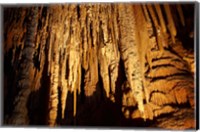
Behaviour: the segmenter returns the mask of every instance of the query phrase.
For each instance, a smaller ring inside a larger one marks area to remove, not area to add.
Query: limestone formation
[[[136,126],[155,127],[175,129],[186,129],[195,127],[194,111],[195,107],[194,97],[195,85],[194,81],[195,75],[195,67],[193,39],[190,34],[195,31],[193,26],[192,28],[193,16],[189,16],[187,12],[195,7],[185,4],[158,4],[96,3],[70,3],[68,4],[58,4],[40,5],[16,7],[4,7],[3,31],[4,37],[3,45],[4,63],[4,124],[9,125],[46,125],[50,126],[81,125],[95,125]],[[172,123],[178,120],[183,120],[177,122],[177,127]]]

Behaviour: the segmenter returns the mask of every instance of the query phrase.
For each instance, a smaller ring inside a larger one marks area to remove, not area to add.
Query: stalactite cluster
[[[4,16],[4,60],[5,73],[4,82],[5,114],[5,124],[24,125],[31,124],[36,124],[41,118],[45,118],[41,124],[52,126],[62,125],[79,124],[84,117],[85,112],[90,114],[97,110],[102,103],[110,102],[119,106],[124,117],[132,120],[140,118],[144,120],[155,120],[159,122],[157,126],[165,128],[175,128],[163,123],[163,119],[160,115],[171,114],[175,117],[178,112],[181,116],[188,110],[194,109],[194,75],[195,71],[194,62],[194,51],[190,51],[184,47],[180,32],[183,27],[187,28],[187,23],[184,9],[182,5],[156,4],[97,4],[86,3],[88,4],[78,4],[54,5],[30,7],[10,8],[4,10],[10,17]],[[194,128],[194,121],[192,125],[182,125],[180,129],[190,128]],[[194,120],[194,117],[186,116],[184,124],[189,120]],[[43,102],[37,101],[36,97],[44,101]],[[32,118],[31,113],[38,118]],[[12,80],[12,84],[7,83]],[[42,116],[42,112],[46,114]]]

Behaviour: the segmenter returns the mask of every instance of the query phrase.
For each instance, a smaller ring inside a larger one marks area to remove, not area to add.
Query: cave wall
[[[52,126],[75,125],[137,126],[179,129],[195,128],[194,109],[195,109],[194,94],[194,75],[195,71],[194,60],[194,4],[131,4],[117,3],[97,4],[87,3],[85,4],[63,4],[43,5],[12,7],[4,7],[3,12],[3,31],[4,39],[3,43],[4,65],[4,125],[45,125]]]

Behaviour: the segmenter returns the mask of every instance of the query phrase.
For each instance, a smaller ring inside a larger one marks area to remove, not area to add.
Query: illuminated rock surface
[[[195,71],[194,60],[194,42],[192,34],[194,31],[193,19],[194,15],[194,5],[146,4],[91,4],[79,4],[51,5],[32,7],[4,7],[4,14],[4,106],[4,124],[9,125],[37,125],[60,126],[78,125],[81,126],[123,126],[144,127],[174,129],[186,129],[195,128],[195,124],[194,111],[195,107],[194,98],[194,75]]]

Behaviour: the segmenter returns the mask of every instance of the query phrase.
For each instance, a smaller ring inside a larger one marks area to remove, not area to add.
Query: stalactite
[[[91,4],[91,5],[84,6],[82,7],[81,5],[81,12],[83,13],[83,17],[81,14],[81,18],[82,20],[84,19],[86,21],[82,21],[86,23],[82,23],[81,21],[81,25],[84,24],[87,26],[82,26],[83,30],[81,31],[84,33],[83,46],[83,66],[86,72],[84,78],[84,86],[85,96],[87,97],[91,97],[94,93],[96,90],[96,85],[98,81],[98,69],[97,50],[97,34],[98,32],[94,29],[98,29],[98,23],[95,19],[98,17],[96,13],[99,9],[99,7],[100,6]]]
[[[71,34],[72,34],[71,37],[70,45],[69,60],[69,78],[68,83],[69,81],[69,86],[71,87],[71,91],[73,91],[77,88],[80,92],[80,86],[77,86],[76,83],[78,81],[78,77],[80,76],[78,71],[80,64],[80,53],[79,55],[80,49],[79,50],[80,46],[80,41],[79,39],[80,37],[79,24],[77,20],[77,14],[75,12],[76,7],[75,5],[71,5],[71,9],[70,9],[72,13],[74,12],[74,14],[71,15],[73,15],[71,19],[72,19]]]
[[[17,20],[16,16],[14,19],[10,20],[4,25],[4,29],[7,31],[6,38],[14,38],[12,39],[6,39],[5,41],[6,45],[4,45],[4,53],[9,52],[7,51],[13,47],[17,47],[21,45],[22,45],[23,48],[23,42],[24,44],[23,40],[21,43],[21,40],[26,31],[25,25],[24,24],[25,18],[28,14],[27,15],[28,9],[24,7],[22,8],[14,9],[17,10],[18,14],[16,15],[19,15],[21,19]],[[13,48],[13,62],[16,54],[15,53],[16,48]]]
[[[158,27],[158,21],[156,17],[156,15],[153,9],[153,5],[149,4],[147,4],[147,7],[150,14],[153,22],[156,28]]]
[[[138,33],[137,40],[138,38],[137,42],[139,43],[138,48],[140,55],[140,62],[141,66],[142,78],[144,90],[145,98],[146,102],[149,102],[149,92],[147,88],[146,90],[146,83],[144,73],[145,75],[145,61],[146,63],[145,55],[147,51],[147,46],[149,43],[148,33],[147,30],[144,25],[147,25],[147,22],[145,21],[145,17],[142,10],[142,5],[139,5],[135,6],[134,10],[136,11],[134,12],[136,17],[136,29]]]
[[[10,8],[10,7],[4,10],[11,10],[4,16],[4,20],[2,17],[2,26],[3,24],[2,30],[2,36],[4,36],[2,39],[2,43],[3,43],[2,47],[2,51],[4,55],[4,62],[6,62],[6,66],[2,61],[2,64],[4,64],[4,72],[5,76],[3,78],[7,79],[10,81],[8,82],[4,82],[5,88],[7,84],[8,88],[5,89],[4,96],[5,100],[10,99],[9,95],[16,95],[18,91],[17,87],[16,86],[19,74],[19,68],[20,62],[22,58],[22,55],[24,47],[26,36],[27,27],[25,23],[27,22],[26,17],[27,15],[28,17],[28,10],[26,7]],[[11,69],[10,68],[7,72],[5,69],[9,68],[9,64]],[[11,91],[10,89],[9,91],[9,87],[12,87]],[[14,100],[15,96],[11,99]],[[10,115],[11,114],[6,114],[6,116]],[[8,76],[13,75],[10,77]]]
[[[115,39],[113,39],[117,42],[116,43],[118,43],[119,39],[119,31],[118,18],[118,11],[119,13],[117,6],[118,5],[112,5],[114,9],[112,10],[114,10],[113,21],[114,33]],[[116,49],[118,49],[118,44],[117,44],[116,45]]]
[[[156,4],[154,5],[159,18],[159,20],[163,33],[166,33],[167,29],[166,28],[166,24],[164,19],[163,16],[161,8],[159,4]]]
[[[113,13],[114,13],[112,17],[111,13],[112,15],[112,6],[113,5],[109,5],[111,6],[109,12],[108,11],[109,15],[109,26],[111,27],[109,27],[111,31],[111,52],[110,50],[111,54],[109,66],[110,78],[111,85],[111,89],[110,93],[111,93],[110,99],[113,101],[115,101],[114,94],[115,96],[115,91],[116,83],[118,75],[119,61],[120,57],[118,49],[118,44],[116,40],[116,37],[114,31],[114,23],[116,22],[112,22],[117,20],[113,17],[116,17],[117,12],[115,10]]]
[[[156,12],[159,18],[160,26],[157,27],[157,39],[160,50],[163,51],[165,47],[168,47],[167,41],[168,33],[167,35],[167,30],[165,24],[166,26],[165,20],[164,20],[161,8],[159,4],[155,4],[154,7],[155,5]]]
[[[160,24],[159,26],[158,21],[155,13],[153,9],[153,5],[149,5],[148,3],[147,7],[150,13],[153,23],[155,30],[156,28],[157,40],[157,45],[159,49],[163,51],[162,38],[162,32],[160,28]]]
[[[90,96],[91,93],[94,93],[92,92],[87,92],[90,91],[85,88],[91,87],[89,83],[90,81],[89,63],[90,55],[89,57],[88,50],[89,52],[88,39],[89,39],[87,35],[88,33],[87,26],[90,20],[88,17],[88,12],[86,7],[88,7],[84,4],[80,5],[79,4],[80,12],[80,19],[78,20],[80,20],[81,34],[82,38],[83,36],[82,41],[82,67],[83,67],[85,71],[89,71],[85,73],[84,78],[84,84],[85,94],[86,96]]]
[[[148,54],[152,52],[153,51],[154,51],[158,50],[158,46],[156,41],[156,37],[153,30],[153,24],[151,20],[147,10],[147,6],[146,5],[142,5],[143,9],[147,24],[146,23],[146,27],[148,32],[149,41],[147,45],[147,53],[145,54]],[[150,68],[152,68],[152,64],[150,63],[152,63],[150,59],[148,59],[152,56],[149,56],[145,55],[147,56],[147,60],[150,66]]]
[[[55,125],[55,121],[57,116],[57,111],[58,107],[57,109],[58,101],[58,84],[59,68],[59,54],[58,54],[59,52],[58,48],[54,48],[54,51],[53,51],[55,55],[54,56],[55,59],[54,60],[51,65],[52,65],[51,70],[51,80],[50,93],[49,108],[50,109],[49,112],[49,122],[48,122],[51,127],[51,125],[53,126]],[[56,41],[52,42],[52,43],[56,43],[54,42]]]
[[[87,10],[86,9],[85,5],[80,5],[80,14],[81,14],[80,18],[80,22],[82,31],[81,31],[83,39],[82,37],[82,57],[83,55],[82,60],[82,65],[85,70],[89,69],[88,68],[88,60],[87,51],[88,47],[87,42],[87,30],[85,25],[86,25]]]
[[[68,55],[64,55],[64,57],[61,70],[61,102],[62,116],[63,120],[65,116],[66,98],[67,100],[68,88],[68,84],[66,79],[65,78],[66,74],[65,76],[66,70],[66,63],[67,57],[66,56]],[[66,51],[65,52],[66,54]]]
[[[167,26],[170,32],[172,38],[172,42],[175,43],[175,37],[177,34],[176,28],[174,22],[171,12],[170,7],[168,4],[164,4],[164,8],[167,16],[168,25]]]
[[[61,95],[61,111],[62,119],[66,118],[65,117],[66,102],[69,89],[68,81],[66,76],[67,76],[66,74],[68,71],[66,63],[68,58],[69,53],[68,52],[69,48],[69,44],[68,46],[70,39],[70,20],[68,9],[69,6],[65,6],[62,10],[63,18],[63,20],[62,18],[64,24],[61,26],[63,26],[62,30],[63,34],[62,40],[60,44],[61,45],[62,45],[61,51],[61,55],[60,66],[61,67],[60,72],[60,79]]]
[[[126,107],[135,106],[133,107],[137,106],[136,102],[133,95],[132,96],[132,92],[130,90],[130,86],[128,82],[129,81],[127,81],[123,83],[122,88],[123,95],[122,96],[122,106],[125,106],[123,107],[122,107],[122,111],[123,113],[126,105]],[[124,92],[127,91],[129,92]]]
[[[180,4],[178,4],[176,5],[177,9],[181,22],[182,25],[185,26],[185,21],[183,13],[182,8]]]
[[[48,65],[49,63],[48,68],[48,75],[50,75],[51,70],[50,72],[51,68],[51,63],[52,49],[52,44],[51,46],[50,42],[47,42],[50,44],[47,45],[48,49],[48,55],[47,60],[48,58]],[[49,39],[48,39],[49,41],[52,36],[52,34],[49,34]]]
[[[77,90],[79,94],[80,93],[80,89],[81,81],[80,76],[81,78],[81,74],[80,70],[81,66],[80,49],[80,41],[81,43],[80,36],[80,24],[78,21],[78,16],[76,11],[77,7],[77,5],[73,4],[69,7],[69,9],[72,14],[71,15],[71,25],[70,30],[71,36],[69,46],[70,46],[69,57],[69,61],[68,59],[69,65],[69,75],[68,82],[70,89],[74,94],[73,93],[74,98],[73,109],[73,113],[74,119],[75,117],[76,119],[76,114],[77,108],[76,110],[77,100],[76,102],[77,98]]]
[[[143,98],[143,94],[142,77],[141,72],[138,52],[137,45],[135,29],[135,18],[133,12],[132,14],[133,10],[132,6],[119,4],[118,8],[120,8],[117,10],[120,10],[119,15],[120,25],[121,39],[120,48],[120,52],[122,56],[122,60],[123,59],[126,72],[126,76],[130,84],[130,86],[132,90],[132,94],[134,95],[135,99],[138,104],[138,108],[139,110],[142,114],[144,113]]]
[[[100,59],[99,58],[101,64],[100,71],[102,77],[103,83],[104,88],[106,93],[106,97],[109,97],[110,89],[109,73],[108,64],[108,60],[107,58],[109,57],[108,52],[107,52],[105,47],[103,47],[100,49],[101,55],[98,56],[101,56]]]
[[[16,125],[27,125],[29,124],[29,120],[27,106],[27,101],[32,89],[31,85],[32,86],[35,69],[34,68],[33,56],[35,52],[35,42],[37,29],[38,19],[38,7],[33,7],[35,8],[31,8],[30,13],[29,21],[27,25],[26,39],[25,41],[24,48],[22,52],[22,58],[20,66],[21,72],[20,70],[19,78],[17,86],[20,91],[19,91],[18,95],[15,99],[14,103],[14,107],[13,114],[11,118],[10,123]]]
[[[100,46],[100,50],[99,54],[100,60],[99,58],[100,68],[100,72],[103,82],[104,89],[106,93],[106,97],[109,98],[110,88],[110,84],[109,67],[110,60],[111,54],[110,52],[111,48],[110,50],[111,42],[110,44],[111,39],[108,33],[108,15],[106,15],[106,13],[109,7],[108,5],[101,5],[101,12],[100,17],[101,15],[100,19],[102,23],[100,29],[101,27],[101,33],[103,38],[101,43]]]
[[[48,122],[50,126],[52,126],[56,125],[57,110],[59,109],[57,108],[58,102],[58,81],[59,67],[58,62],[59,58],[58,53],[56,53],[57,52],[58,52],[57,48],[55,48],[55,54],[54,58],[55,56],[55,60],[54,60],[55,62],[51,65],[53,65],[51,69],[51,80],[50,93],[49,108],[50,109],[49,112],[49,120]]]
[[[51,28],[51,35],[49,39],[50,39],[49,45],[51,45],[54,47],[49,48],[50,57],[49,59],[51,67],[50,68],[50,79],[51,83],[50,86],[50,90],[49,97],[50,95],[49,102],[49,106],[48,123],[50,126],[54,126],[56,125],[56,121],[58,108],[58,98],[59,74],[60,67],[59,64],[60,57],[59,54],[61,45],[60,47],[59,43],[60,45],[60,41],[61,33],[60,35],[61,26],[60,28],[58,23],[57,23],[61,16],[58,14],[54,14],[55,10],[57,10],[61,11],[61,7],[59,6],[51,6],[49,10],[50,10],[50,18],[51,24],[50,22]]]
[[[147,5],[143,4],[141,5],[144,13],[145,18],[148,24],[149,23],[151,22],[149,14],[148,15]]]
[[[146,55],[146,60],[149,65],[150,69],[152,69],[152,64],[153,66],[152,62],[151,55],[148,55],[152,52],[156,49],[157,49],[157,45],[155,36],[153,32],[153,24],[150,18],[150,15],[148,13],[147,7],[146,5],[142,5],[142,8],[144,12],[144,15],[146,19],[146,24],[145,24],[147,29],[141,30],[143,31],[147,30],[147,34],[143,36],[147,36],[149,37],[145,39],[147,44],[145,55],[142,56],[145,57]],[[150,92],[147,86],[148,86],[148,83],[144,77],[143,77],[145,89],[144,88],[146,101],[148,104],[149,100],[149,96]],[[143,74],[145,73],[145,69],[144,71],[145,67],[143,70]],[[140,23],[139,20],[138,23]]]
[[[42,74],[44,66],[45,60],[46,58],[44,54],[45,54],[45,53],[44,49],[45,51],[46,42],[48,35],[47,30],[49,15],[47,12],[46,16],[42,16],[43,6],[40,10],[39,17],[39,19],[43,19],[41,20],[42,22],[41,21],[42,25],[41,23],[41,29],[38,29],[38,32],[36,36],[36,46],[37,50],[39,47],[40,51],[37,54],[37,61],[39,64],[40,65],[36,68],[36,72],[33,83],[33,90],[38,91],[41,86],[41,82]]]

